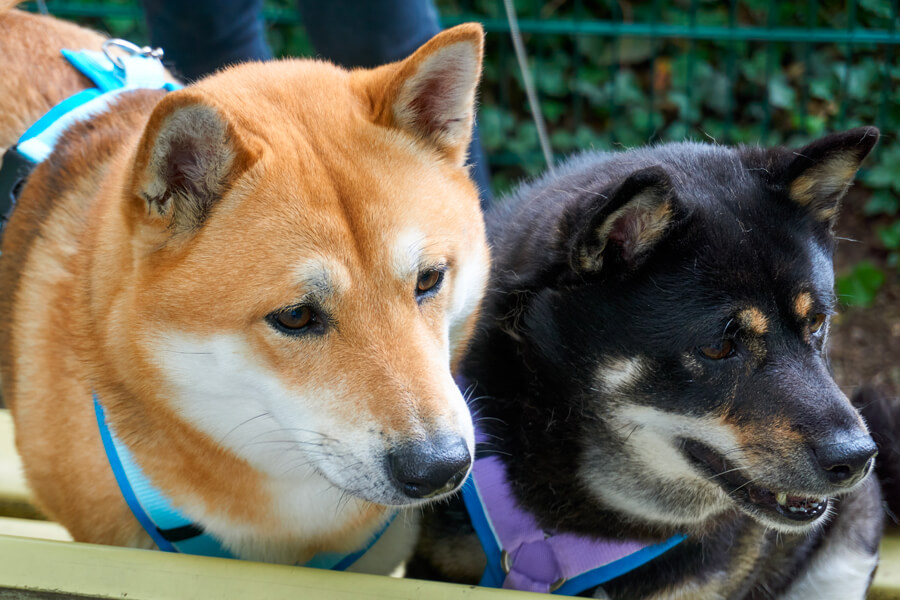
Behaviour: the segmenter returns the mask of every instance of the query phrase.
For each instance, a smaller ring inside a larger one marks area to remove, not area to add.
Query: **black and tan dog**
[[[688,538],[660,557],[593,590],[594,595],[619,599],[863,598],[876,564],[883,519],[878,484],[870,474],[876,449],[863,420],[831,377],[825,351],[830,316],[835,310],[833,269],[834,225],[840,203],[859,166],[879,138],[876,128],[861,128],[829,136],[800,149],[731,148],[697,143],[671,144],[619,153],[590,153],[570,161],[555,174],[525,186],[487,218],[495,256],[488,302],[462,373],[474,389],[473,409],[490,442],[482,451],[501,457],[515,501],[547,531],[656,542],[681,533]],[[413,574],[474,582],[485,568],[458,502],[433,512],[421,540]]]

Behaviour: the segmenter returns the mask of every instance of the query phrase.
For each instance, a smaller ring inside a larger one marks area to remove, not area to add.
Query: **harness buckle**
[[[124,72],[126,68],[119,55],[113,51],[117,49],[123,50],[132,56],[136,56],[155,59],[161,62],[164,56],[164,52],[162,48],[153,48],[149,46],[141,47],[127,40],[116,38],[111,38],[104,41],[101,48],[104,55],[115,67],[119,72]]]
[[[2,234],[15,206],[19,196],[29,175],[36,165],[33,161],[18,150],[16,145],[12,145],[4,154],[0,166],[0,234]]]

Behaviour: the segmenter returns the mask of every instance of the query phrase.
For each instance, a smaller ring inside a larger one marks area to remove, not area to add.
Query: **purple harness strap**
[[[638,541],[591,538],[566,533],[555,534],[542,530],[532,515],[521,509],[515,501],[509,486],[504,465],[496,455],[475,460],[472,474],[463,487],[463,497],[471,519],[488,559],[488,565],[481,582],[482,586],[567,595],[575,595],[628,572],[659,556],[685,539],[683,535],[674,536],[659,544],[649,545]]]

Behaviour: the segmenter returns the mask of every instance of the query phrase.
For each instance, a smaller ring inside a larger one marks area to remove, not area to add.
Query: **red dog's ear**
[[[841,202],[853,180],[862,162],[874,147],[879,137],[879,130],[874,127],[861,127],[847,131],[826,136],[794,151],[794,157],[787,167],[785,179],[789,196],[796,203],[807,208],[816,220],[833,226],[839,210]]]
[[[143,213],[158,221],[171,233],[195,230],[201,226],[216,203],[252,162],[245,146],[238,138],[226,117],[197,94],[184,90],[171,93],[161,100],[151,116],[140,141],[134,165],[133,193],[144,201]]]
[[[474,120],[476,90],[480,77],[483,54],[483,30],[481,25],[472,23],[457,26],[438,34],[407,59],[369,71],[358,71],[353,74],[361,81],[363,93],[371,104],[374,121],[378,124],[403,130],[445,154],[453,164],[460,166],[464,163]]]

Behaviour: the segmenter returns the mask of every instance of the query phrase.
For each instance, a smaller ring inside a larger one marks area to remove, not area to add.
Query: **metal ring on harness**
[[[119,70],[125,70],[125,66],[122,62],[119,56],[114,53],[112,49],[120,49],[125,51],[132,55],[153,58],[161,61],[164,55],[163,48],[152,48],[148,46],[141,47],[127,40],[116,38],[112,38],[104,41],[101,47],[103,53],[110,62]]]
[[[504,549],[501,552],[501,567],[508,576],[512,568],[512,558],[508,551]],[[566,577],[561,577],[549,585],[549,593],[553,593],[568,581]]]

